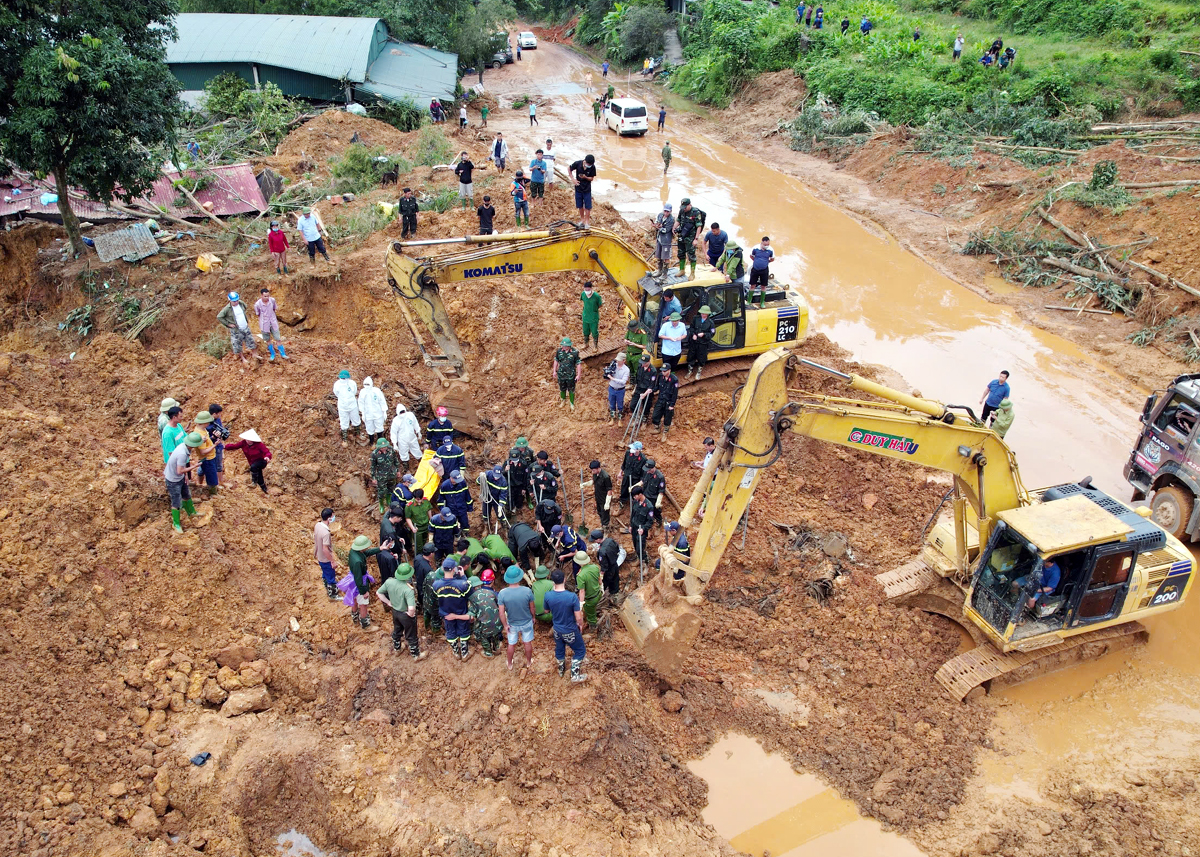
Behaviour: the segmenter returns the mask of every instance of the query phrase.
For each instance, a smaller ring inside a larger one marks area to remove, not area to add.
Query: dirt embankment
[[[1192,212],[1194,189],[1165,187],[1132,190],[1137,202],[1119,214],[1104,208],[1086,208],[1063,198],[1062,191],[1067,182],[1087,183],[1098,160],[1116,161],[1120,182],[1149,183],[1199,177],[1200,166],[1135,151],[1120,141],[1086,151],[1066,164],[1033,168],[1000,154],[977,150],[969,161],[954,162],[913,151],[914,132],[905,128],[877,135],[864,145],[811,156],[790,149],[778,123],[793,117],[808,95],[803,81],[788,70],[757,76],[713,121],[691,118],[708,132],[804,181],[815,194],[881,228],[944,273],[994,301],[1015,307],[1027,323],[1059,334],[1094,353],[1136,383],[1152,388],[1191,368],[1181,360],[1185,335],[1170,344],[1161,337],[1149,348],[1140,348],[1127,341],[1130,334],[1177,316],[1196,314],[1200,303],[1193,295],[1137,270],[1131,282],[1143,292],[1136,317],[1047,310],[1045,304],[1098,307],[1098,303],[1067,295],[1075,285],[1063,278],[1057,287],[1020,288],[997,281],[1001,272],[995,256],[963,256],[961,251],[973,233],[1001,229],[1069,243],[1065,237],[1034,214],[1035,207],[1050,205],[1053,214],[1071,228],[1104,245],[1137,245],[1117,252],[1200,289],[1200,277],[1192,262],[1200,240]],[[1172,157],[1200,154],[1183,148],[1169,153]],[[1151,237],[1157,239],[1148,246],[1136,244]]]

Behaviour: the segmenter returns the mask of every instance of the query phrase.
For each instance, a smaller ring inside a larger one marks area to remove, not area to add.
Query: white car
[[[518,34],[518,44],[523,50],[528,49],[536,49],[538,45],[536,37],[532,32],[525,31]]]
[[[644,137],[648,130],[648,112],[645,104],[636,99],[628,98],[614,98],[608,104],[605,113],[605,123],[607,127],[617,132],[619,136],[633,134]]]

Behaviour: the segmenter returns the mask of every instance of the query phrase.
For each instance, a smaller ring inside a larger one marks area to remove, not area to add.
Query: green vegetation
[[[449,164],[454,158],[456,151],[444,132],[439,128],[431,126],[426,126],[419,132],[414,156],[416,164],[424,166],[433,166]]]
[[[660,56],[663,51],[663,32],[671,27],[674,19],[657,0],[630,0],[626,2],[613,2],[609,0],[591,0],[584,4],[574,34],[576,40],[584,44],[601,46],[608,57],[624,62],[639,63],[645,58]]]
[[[177,83],[164,62],[166,42],[174,36],[174,0],[124,0],[115,4],[100,0],[83,0],[64,4],[21,2],[0,4],[0,160],[42,176],[52,176],[58,193],[58,207],[74,254],[85,252],[78,220],[70,206],[67,191],[69,186],[81,186],[93,198],[107,203],[118,196],[127,200],[145,191],[159,175],[160,163],[150,149],[171,145],[182,112]]]
[[[283,137],[308,117],[306,104],[300,100],[287,98],[274,83],[266,82],[257,93],[234,73],[224,73],[209,81],[197,110],[187,112],[182,119],[179,133],[180,139],[199,144],[204,161],[213,164],[231,163],[271,154]],[[171,158],[172,152],[163,152],[163,158]]]
[[[412,164],[399,155],[388,155],[383,147],[370,147],[360,144],[353,144],[348,146],[342,156],[331,160],[331,171],[334,181],[334,190],[338,193],[352,193],[359,194],[378,185],[381,181],[384,173],[394,168],[400,173],[406,173],[412,170]]]
[[[1131,108],[1143,115],[1173,115],[1200,105],[1200,83],[1190,57],[1178,53],[1200,45],[1200,6],[1156,0],[1014,0],[853,0],[848,5],[827,4],[823,30],[796,25],[794,3],[775,8],[762,0],[700,0],[696,20],[684,30],[686,64],[672,75],[671,88],[702,102],[725,106],[743,81],[754,74],[791,68],[805,79],[811,93],[827,96],[845,114],[875,114],[893,124],[937,124],[944,136],[977,135],[979,126],[992,126],[1001,135],[1019,134],[1041,146],[1068,147],[1071,135],[1082,122],[1113,118]],[[979,60],[997,36],[1018,53],[1008,69],[982,67]],[[966,39],[961,61],[953,62],[950,51],[958,33]],[[874,26],[864,37],[858,28],[864,15]],[[841,18],[849,18],[849,31],[841,35]]]
[[[442,188],[435,195],[421,199],[419,203],[419,210],[424,211],[434,211],[440,213],[444,213],[457,205],[459,200],[456,189],[451,188]]]
[[[421,127],[427,117],[428,113],[408,98],[397,101],[380,101],[371,107],[368,112],[370,117],[391,125],[401,131],[414,131]]]
[[[218,361],[231,352],[231,345],[228,332],[214,329],[203,338],[196,346],[199,351]]]

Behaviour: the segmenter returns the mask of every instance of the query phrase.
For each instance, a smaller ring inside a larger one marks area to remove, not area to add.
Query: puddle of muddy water
[[[911,842],[896,834],[885,832],[876,821],[861,816],[856,806],[811,774],[795,772],[782,755],[766,753],[756,739],[733,733],[719,740],[705,757],[689,763],[689,769],[708,783],[709,802],[702,817],[741,852],[757,856],[769,851],[771,857],[921,857],[922,853]]]

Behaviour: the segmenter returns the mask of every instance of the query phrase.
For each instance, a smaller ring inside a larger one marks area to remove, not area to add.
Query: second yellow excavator
[[[670,680],[680,677],[689,647],[699,632],[701,595],[747,507],[761,472],[781,458],[783,436],[789,432],[942,471],[953,476],[952,513],[933,526],[918,558],[877,578],[889,598],[950,617],[967,630],[978,645],[941,666],[935,678],[955,697],[1024,680],[1068,663],[1097,657],[1113,649],[1143,642],[1148,634],[1139,620],[1180,607],[1191,588],[1195,560],[1182,544],[1149,519],[1149,509],[1129,507],[1083,481],[1027,492],[1021,480],[1015,456],[999,436],[976,420],[968,409],[911,396],[855,375],[838,372],[776,348],[758,358],[679,522],[688,528],[705,500],[708,504],[687,564],[668,548],[660,548],[661,572],[625,600],[620,613],[633,639],[653,667]],[[850,387],[884,401],[852,400],[789,389],[802,367],[838,377]]]
[[[432,403],[446,405],[456,426],[466,431],[477,422],[463,349],[440,295],[442,285],[486,278],[511,278],[525,275],[575,271],[595,273],[605,278],[598,285],[612,285],[623,303],[628,317],[641,319],[647,331],[657,332],[666,319],[663,292],[669,288],[680,302],[683,323],[688,324],[702,305],[708,305],[716,329],[709,356],[715,368],[731,358],[743,358],[746,370],[753,357],[780,344],[802,342],[808,329],[808,309],[799,292],[773,282],[759,307],[748,303],[741,285],[729,282],[710,266],[701,265],[694,279],[681,278],[675,269],[660,277],[630,243],[611,231],[563,222],[543,231],[391,243],[384,262],[388,278],[428,366],[438,377],[443,387]],[[449,244],[470,244],[469,249],[418,259],[405,255],[410,248]]]

